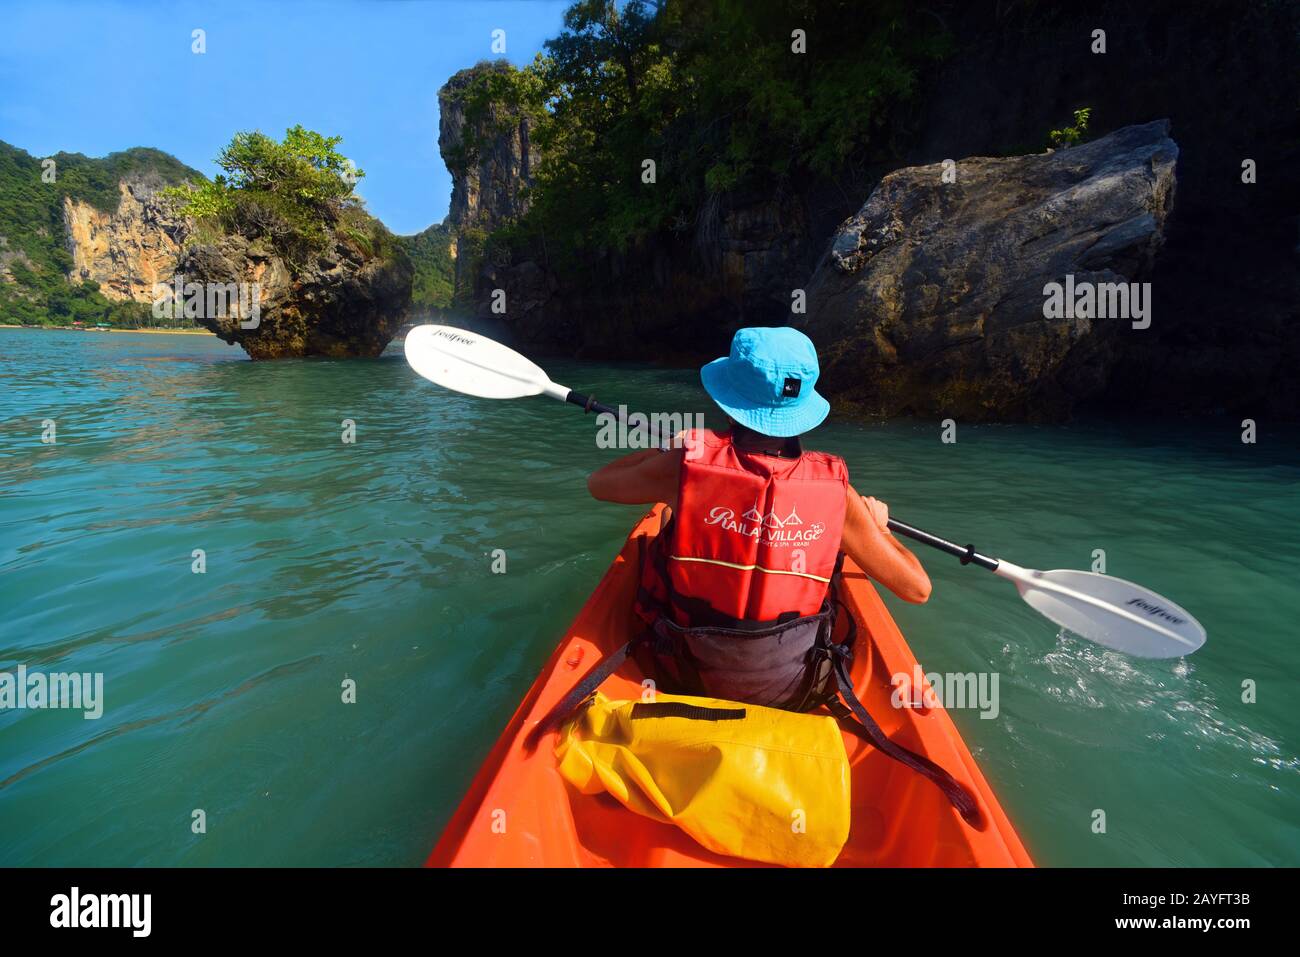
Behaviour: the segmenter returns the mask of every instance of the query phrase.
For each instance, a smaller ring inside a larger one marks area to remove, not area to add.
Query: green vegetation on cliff
[[[323,135],[296,124],[280,142],[258,131],[237,133],[215,160],[225,172],[211,181],[175,188],[169,192],[177,201],[179,214],[193,218],[199,226],[199,240],[213,239],[222,232],[232,232],[250,238],[267,239],[289,262],[302,263],[312,254],[326,250],[336,234],[346,238],[365,255],[387,259],[401,248],[384,226],[366,212],[362,201],[354,193],[356,183],[366,175],[336,149],[342,137]]]
[[[607,0],[581,0],[566,11],[564,32],[546,44],[547,53],[523,70],[483,70],[463,92],[468,127],[495,104],[537,118],[534,139],[542,153],[528,215],[515,228],[501,232],[496,241],[546,236],[551,256],[578,248],[621,248],[652,232],[709,234],[716,225],[721,195],[748,191],[779,192],[810,176],[831,177],[896,155],[906,118],[900,108],[914,95],[921,70],[947,52],[946,35],[926,12],[903,0],[830,3],[776,0],[670,0],[654,5],[638,0],[617,5]],[[654,161],[654,183],[646,182],[646,160]]]
[[[1075,125],[1051,130],[1048,136],[1050,146],[1054,148],[1066,148],[1076,145],[1086,137],[1091,115],[1091,107],[1085,107],[1074,111]]]
[[[120,182],[130,176],[152,174],[168,185],[204,177],[159,149],[135,148],[96,159],[75,153],[54,153],[52,167],[21,149],[0,141],[0,322],[34,325],[66,325],[79,321],[89,324],[101,322],[130,327],[154,324],[148,305],[132,302],[115,302],[103,296],[95,282],[71,282],[67,278],[74,265],[66,243],[63,210],[64,197],[85,202],[106,213],[118,208]]]
[[[417,234],[397,237],[397,241],[404,249],[414,268],[414,276],[411,306],[413,312],[447,310],[452,304],[454,285],[454,261],[451,255],[452,232],[448,224],[436,224]]]
[[[479,159],[483,144],[511,131],[524,115],[535,123],[544,118],[548,90],[540,56],[537,63],[521,71],[504,59],[479,61],[474,67],[459,72],[449,79],[442,92],[459,103],[463,113],[465,129],[478,131],[478,138],[468,136],[445,151],[444,159],[453,175],[463,173]]]

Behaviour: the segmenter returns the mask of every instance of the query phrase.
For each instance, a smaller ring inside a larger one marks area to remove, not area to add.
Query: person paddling
[[[688,430],[672,450],[632,453],[590,475],[587,486],[596,499],[631,504],[667,503],[672,515],[656,534],[637,535],[639,587],[625,623],[626,642],[593,664],[523,737],[529,752],[591,701],[602,684],[633,657],[642,678],[643,694],[684,695],[801,712],[824,710],[837,718],[844,729],[935,784],[969,825],[983,827],[979,803],[968,788],[930,758],[890,738],[863,705],[855,690],[851,663],[857,655],[858,619],[842,604],[842,565],[846,553],[870,576],[907,601],[925,602],[932,587],[918,559],[892,537],[891,527],[943,551],[1012,579],[1024,593],[1051,573],[1030,572],[888,518],[887,506],[852,489],[845,462],[835,454],[804,450],[799,437],[824,421],[830,406],[815,390],[820,371],[815,348],[809,338],[790,328],[747,328],[735,333],[729,355],[702,367],[702,384],[731,421],[727,431]],[[556,382],[523,356],[476,334],[441,326],[424,326],[410,333],[404,348],[413,367],[431,381],[490,399],[542,394],[603,415],[620,413]],[[1109,604],[1060,585],[1053,594],[1075,596],[1090,609]],[[699,714],[688,705],[689,718],[723,720],[706,708]],[[1129,594],[1134,586],[1106,578]],[[1125,621],[1138,619],[1131,611],[1119,611]],[[1071,628],[1081,617],[1069,614]]]
[[[659,533],[638,535],[640,580],[625,644],[595,663],[523,738],[526,751],[576,713],[631,655],[640,667],[644,695],[659,690],[797,711],[828,710],[846,730],[933,782],[968,823],[982,828],[980,808],[969,790],[935,762],[889,738],[857,697],[849,666],[857,655],[857,616],[841,610],[841,561],[847,552],[865,572],[906,600],[923,603],[930,594],[930,582],[916,557],[892,538],[891,529],[1014,583],[1024,600],[1058,625],[1112,649],[1151,658],[1184,657],[1205,644],[1205,629],[1183,608],[1143,587],[1095,572],[1026,569],[890,518],[886,506],[853,490],[842,458],[802,449],[799,436],[823,422],[830,406],[814,389],[820,371],[812,342],[793,329],[740,329],[728,355],[701,369],[703,385],[731,420],[728,431],[688,430],[672,452],[636,452],[598,470],[587,481],[592,495],[601,500],[638,504],[665,502],[675,513]],[[556,382],[527,358],[474,332],[430,324],[411,331],[403,348],[418,374],[456,391],[496,399],[543,395],[601,415],[619,412]]]
[[[824,421],[830,405],[815,389],[820,367],[812,341],[792,328],[744,328],[735,333],[729,354],[701,368],[703,386],[731,422],[726,432],[697,429],[681,433],[671,450],[633,452],[589,476],[588,491],[599,500],[628,504],[667,503],[672,518],[642,554],[633,630],[626,645],[592,668],[529,734],[530,746],[573,714],[630,655],[660,691],[797,711],[825,708],[882,752],[932,780],[969,823],[980,821],[978,806],[970,792],[934,762],[889,739],[858,699],[849,673],[857,627],[851,615],[838,615],[840,569],[845,552],[870,576],[906,601],[926,602],[932,586],[918,559],[892,537],[886,504],[860,494],[850,485],[846,463],[836,455],[803,449],[800,437]]]
[[[888,531],[888,505],[853,489],[843,459],[826,453],[803,450],[800,438],[827,418],[830,403],[814,389],[820,370],[814,345],[803,333],[791,328],[743,328],[734,335],[729,355],[703,366],[700,377],[707,392],[727,416],[731,427],[722,434],[701,430],[681,434],[674,449],[633,452],[606,465],[589,476],[588,489],[597,500],[626,504],[666,503],[674,512],[666,581],[652,592],[672,591],[674,621],[683,626],[723,623],[729,618],[753,621],[774,620],[792,611],[796,617],[814,614],[823,602],[839,551],[848,554],[870,577],[907,602],[926,602],[932,585],[919,560]]]

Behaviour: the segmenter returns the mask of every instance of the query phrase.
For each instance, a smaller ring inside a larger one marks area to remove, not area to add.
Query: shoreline
[[[29,329],[63,331],[160,334],[198,335],[215,336],[211,331],[201,328],[151,328],[129,329],[116,328],[104,329],[85,328],[79,329],[63,326],[28,326],[0,323],[0,328],[15,329]]]

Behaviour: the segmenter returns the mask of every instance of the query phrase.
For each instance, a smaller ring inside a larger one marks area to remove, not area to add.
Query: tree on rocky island
[[[169,191],[179,203],[178,211],[199,223],[252,238],[269,239],[279,252],[295,260],[328,247],[329,231],[363,208],[354,192],[356,182],[366,174],[338,151],[340,136],[326,136],[298,125],[288,129],[281,143],[259,131],[237,133],[218,156],[216,163],[225,171],[213,180],[196,185],[186,184]]]
[[[254,359],[317,355],[336,357],[379,356],[400,327],[411,300],[413,266],[399,241],[376,219],[368,214],[353,189],[364,173],[337,150],[341,137],[323,135],[298,125],[287,130],[281,142],[258,131],[237,133],[216,159],[223,172],[211,182],[172,189],[169,194],[181,214],[193,218],[197,228],[175,266],[186,288],[236,288],[253,309],[196,316],[197,321],[227,342],[239,344]]]

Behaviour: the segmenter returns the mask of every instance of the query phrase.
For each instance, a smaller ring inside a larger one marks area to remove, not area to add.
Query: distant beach
[[[215,334],[208,330],[200,328],[179,328],[175,329],[157,328],[123,329],[114,328],[106,329],[99,329],[89,328],[77,329],[65,326],[28,326],[0,323],[0,328],[8,328],[55,329],[65,331],[107,332],[122,333],[163,334],[196,335],[205,335],[210,336]]]
[[[207,329],[199,328],[171,329],[153,328],[127,329],[116,329],[110,329],[104,331],[124,333],[163,334],[198,335],[212,336],[216,335]]]

